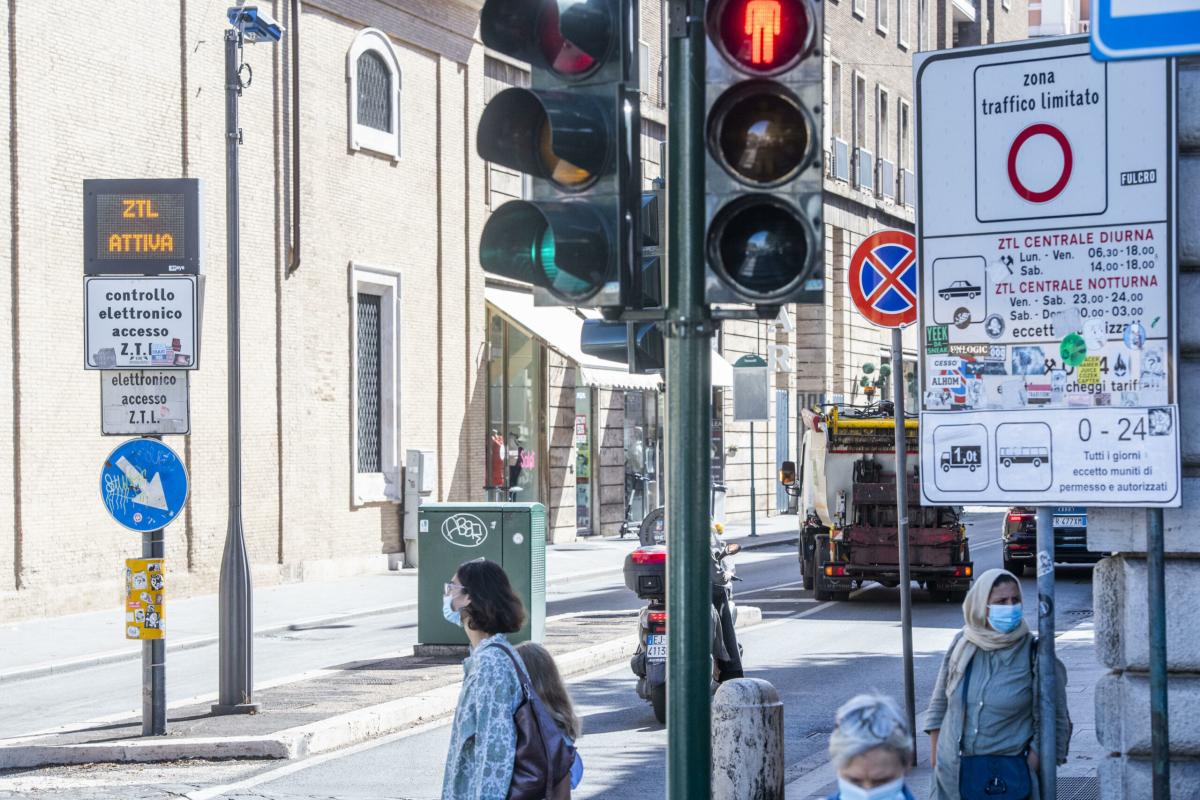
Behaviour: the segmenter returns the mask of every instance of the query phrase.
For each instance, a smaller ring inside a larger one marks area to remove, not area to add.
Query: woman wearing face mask
[[[996,796],[998,787],[1004,785],[1003,800],[1041,800],[1037,772],[1042,755],[1038,742],[1039,708],[1037,690],[1036,642],[1024,620],[1020,584],[1014,575],[1002,569],[992,569],[979,576],[963,604],[965,626],[953,641],[943,661],[925,719],[926,732],[930,734],[933,775],[931,790],[932,800],[967,800]],[[1065,667],[1056,658],[1056,759],[1061,765],[1066,759],[1071,724],[1067,712]]]
[[[863,694],[853,698],[837,710],[835,728],[830,738],[829,751],[838,773],[838,791],[827,800],[914,800],[905,783],[905,776],[912,759],[912,740],[900,709],[892,698],[876,694]]]
[[[503,650],[517,656],[504,634],[518,631],[525,622],[525,610],[502,568],[495,563],[480,559],[462,564],[445,588],[442,613],[448,622],[464,627],[471,646],[470,656],[464,662],[464,678],[453,722],[444,775],[442,800],[502,800],[508,796],[516,753],[517,734],[513,714],[522,697],[521,686],[510,657]]]

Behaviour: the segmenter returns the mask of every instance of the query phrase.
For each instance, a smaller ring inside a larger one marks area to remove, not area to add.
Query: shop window
[[[488,328],[488,398],[487,487],[489,499],[525,502],[542,502],[542,447],[544,423],[542,412],[543,383],[542,379],[543,349],[539,342],[520,328],[507,322],[502,316],[492,314]]]
[[[356,504],[401,501],[399,445],[398,333],[399,274],[384,269],[355,265],[352,269],[353,290],[351,311],[353,335],[351,339],[352,405],[353,492]]]
[[[398,60],[387,36],[379,30],[369,28],[358,33],[349,51],[347,61],[347,77],[349,84],[349,112],[350,146],[352,150],[368,150],[389,156],[396,161],[400,156],[400,99],[401,77]]]

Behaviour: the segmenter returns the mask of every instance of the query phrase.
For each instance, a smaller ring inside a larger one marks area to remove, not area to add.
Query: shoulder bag
[[[511,651],[503,645],[495,644],[512,662],[522,689],[522,700],[512,715],[516,732],[516,751],[508,800],[569,800],[571,792],[571,769],[575,756],[575,749],[552,718],[530,683],[528,676]]]
[[[1026,800],[1031,797],[1032,788],[1026,754],[1028,750],[1017,756],[982,755],[967,756],[961,754],[961,742],[960,738],[960,764],[959,787],[962,800]],[[965,737],[967,698],[974,657],[972,657],[963,678],[963,704],[964,708],[963,735]]]

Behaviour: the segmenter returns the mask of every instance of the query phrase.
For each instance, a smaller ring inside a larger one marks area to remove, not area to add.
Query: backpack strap
[[[521,665],[512,651],[500,643],[496,642],[488,645],[489,649],[493,647],[501,651],[511,660],[521,688],[527,699],[534,693],[530,680],[525,670]]]

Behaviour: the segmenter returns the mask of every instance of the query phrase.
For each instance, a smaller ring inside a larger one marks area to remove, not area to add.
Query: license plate
[[[1072,528],[1085,527],[1086,523],[1086,518],[1082,516],[1059,516],[1054,518],[1053,523],[1055,527]]]
[[[667,638],[665,634],[647,635],[647,657],[651,659],[665,660],[667,657]]]

